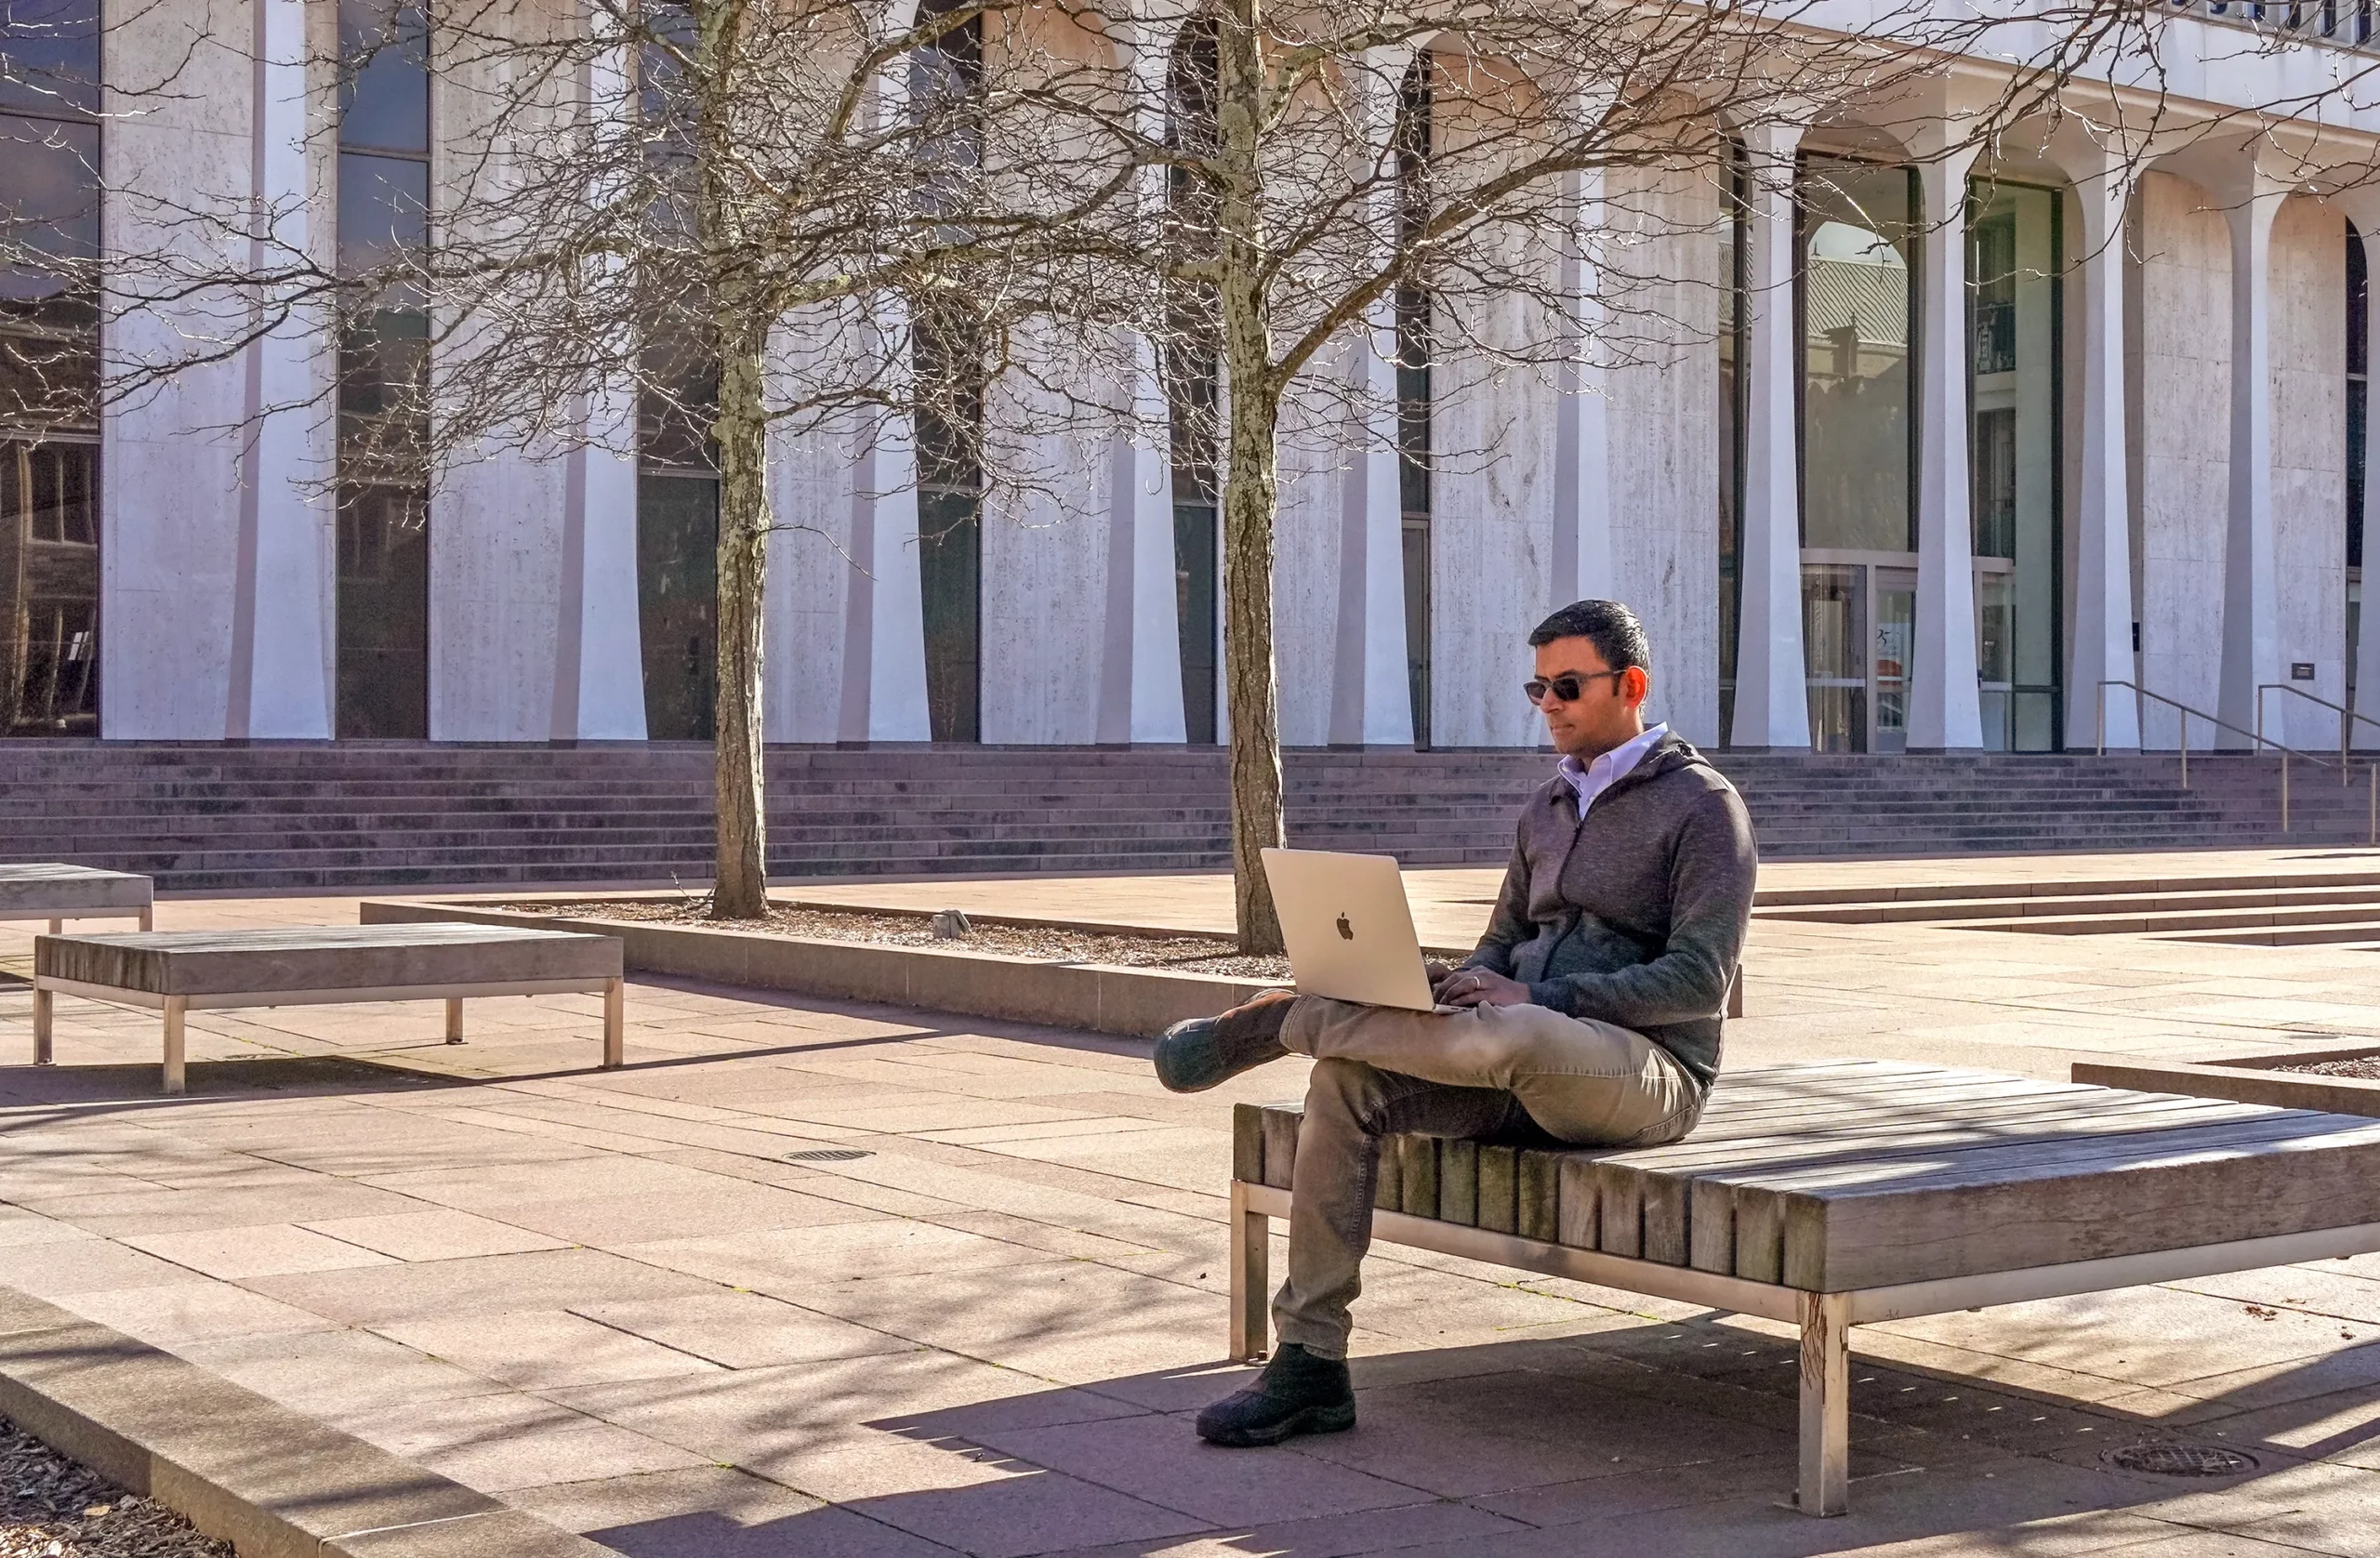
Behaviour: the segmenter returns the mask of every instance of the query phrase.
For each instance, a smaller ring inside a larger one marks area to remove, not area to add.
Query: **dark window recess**
[[[1416,746],[1428,747],[1432,724],[1433,547],[1432,542],[1432,296],[1420,280],[1409,280],[1395,297],[1399,487],[1405,617],[1410,714]],[[1430,158],[1433,142],[1433,55],[1425,51],[1415,59],[1405,79],[1397,135],[1401,238],[1408,244],[1418,240],[1431,215]]]
[[[1220,317],[1213,289],[1189,284],[1168,294],[1173,335],[1165,358],[1174,518],[1178,644],[1186,742],[1211,745],[1219,740],[1220,583]],[[1205,150],[1216,144],[1217,46],[1213,20],[1202,18],[1186,23],[1170,64],[1168,138],[1177,149]],[[1211,247],[1214,193],[1178,165],[1169,174],[1169,237],[1185,254],[1202,254]]]
[[[1218,741],[1218,617],[1219,511],[1212,502],[1176,502],[1173,510],[1181,669],[1186,741],[1197,744],[1212,744]]]
[[[18,263],[0,267],[0,736],[98,733],[100,539],[98,349],[100,188],[99,0],[0,0],[0,223]]]
[[[982,672],[982,476],[983,346],[963,299],[912,298],[911,357],[923,402],[914,417],[919,482],[919,561],[930,736],[936,742],[975,742],[981,739]],[[919,153],[929,171],[920,195],[929,205],[961,201],[982,165],[980,128],[970,107],[982,81],[983,23],[977,15],[912,55],[910,101],[931,131]],[[924,16],[952,8],[956,0],[927,0]]]
[[[718,482],[702,474],[668,474],[647,469],[641,474],[638,492],[638,584],[647,734],[651,740],[708,741],[714,736],[717,647]]]
[[[418,489],[399,486],[342,487],[337,516],[337,607],[338,621],[336,692],[338,736],[365,738],[418,738],[426,733],[429,627],[429,540],[423,499]]]
[[[410,269],[430,244],[430,86],[428,29],[422,11],[403,0],[339,0],[340,57],[337,252],[341,278],[350,284],[338,330],[337,431],[338,471],[335,731],[341,737],[420,739],[429,735],[429,666],[428,317]]]
[[[2346,513],[2347,565],[2358,569],[2362,564],[2369,384],[2369,263],[2365,241],[2350,224],[2347,232],[2347,438]]]
[[[931,739],[939,742],[980,741],[981,635],[981,529],[979,495],[972,488],[922,489],[919,495],[920,578]]]

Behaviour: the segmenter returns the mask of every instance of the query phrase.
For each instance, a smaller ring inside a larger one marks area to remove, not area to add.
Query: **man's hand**
[[[1467,968],[1456,970],[1434,985],[1434,998],[1441,1003],[1460,1007],[1486,1005],[1505,1006],[1527,1004],[1531,994],[1526,984],[1482,969]]]

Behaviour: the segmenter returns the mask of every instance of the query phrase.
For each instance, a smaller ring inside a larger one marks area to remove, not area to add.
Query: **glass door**
[[[1805,564],[1803,571],[1804,634],[1812,749],[1822,752],[1855,752],[1868,750],[1869,669],[1867,650],[1868,568],[1856,564]]]
[[[1874,625],[1870,667],[1874,724],[1869,751],[1897,754],[1907,749],[1909,683],[1912,662],[1916,580],[1914,570],[1889,568],[1873,569],[1874,595],[1871,619]]]

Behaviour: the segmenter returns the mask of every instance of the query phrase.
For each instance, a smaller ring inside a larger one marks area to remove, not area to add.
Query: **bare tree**
[[[366,358],[378,397],[356,458],[404,482],[489,455],[598,447],[627,456],[658,436],[715,463],[719,475],[718,914],[748,917],[765,909],[760,692],[771,435],[838,426],[891,441],[931,426],[945,457],[994,481],[1054,481],[996,457],[985,421],[998,407],[1008,448],[1092,421],[1126,425],[1222,473],[1227,691],[1239,938],[1252,951],[1280,945],[1257,852],[1283,838],[1273,581],[1284,452],[1308,470],[1394,451],[1400,368],[1455,364],[1476,380],[1522,374],[1575,394],[1594,371],[1670,362],[1697,342],[1662,245],[1698,233],[1649,188],[1718,177],[1726,141],[1824,121],[1855,101],[1888,122],[1898,102],[1937,127],[1920,154],[1937,158],[2076,117],[2063,90],[2082,78],[2108,112],[2079,130],[2135,159],[2165,130],[2160,32],[2173,7],[2148,0],[2012,0],[1958,7],[1884,0],[1855,19],[1821,0],[1309,0],[1174,7],[1104,0],[350,0],[362,20],[330,47],[271,31],[295,0],[249,0],[257,23],[213,0],[155,0],[126,14],[145,76],[109,86],[123,114],[202,94],[218,57],[303,63],[308,90],[348,91],[393,50],[421,49],[464,109],[441,133],[441,170],[386,243],[327,253],[303,182],[254,195],[155,186],[113,191],[134,240],[104,253],[66,207],[0,211],[0,273],[46,277],[0,364],[18,420],[147,395],[258,342],[340,327],[341,371],[295,375],[247,408],[329,407]],[[1,63],[9,91],[62,94],[66,129],[39,131],[75,155],[72,119],[99,112],[71,71],[49,83],[31,33],[49,0],[15,0]],[[2195,134],[2244,134],[2360,87],[2361,63],[2256,111],[2202,116]],[[1950,119],[1924,108],[1964,58],[1990,59],[1990,87]],[[53,320],[100,307],[112,330],[107,373]],[[1170,381],[1156,402],[1130,390],[1152,352]],[[2286,29],[2241,35],[2243,49],[2291,47]],[[375,323],[409,310],[423,322],[412,337]],[[337,120],[309,108],[305,135],[320,139]]]
[[[1089,278],[1065,247],[1102,204],[1129,190],[1132,167],[1108,146],[1086,163],[1080,124],[1019,110],[1051,96],[1088,101],[1113,91],[1113,66],[1069,43],[1070,13],[1028,24],[1023,0],[347,0],[336,41],[270,32],[306,14],[289,0],[248,0],[257,20],[214,0],[156,0],[115,23],[153,73],[109,84],[113,112],[130,117],[187,102],[224,69],[257,64],[258,112],[285,114],[314,165],[374,72],[406,63],[438,81],[444,123],[372,229],[323,243],[321,178],[252,193],[176,182],[108,192],[126,214],[102,254],[90,207],[11,209],[0,232],[0,270],[48,277],[40,317],[107,305],[115,343],[103,376],[82,336],[10,333],[6,382],[23,415],[50,421],[141,399],[274,337],[339,341],[337,371],[315,361],[222,423],[300,411],[341,423],[340,477],[317,472],[318,485],[422,490],[471,461],[596,449],[632,458],[655,443],[718,472],[715,915],[745,918],[766,913],[760,690],[765,571],[772,442],[818,429],[903,444],[920,423],[937,429],[939,459],[979,467],[985,384],[1035,370],[1009,360],[1019,322],[1080,315],[1065,293]],[[79,16],[76,0],[20,0],[7,12],[12,91],[64,93],[79,114],[98,118],[93,73],[46,79],[47,7]],[[1007,398],[1016,416],[1080,417],[1098,403],[1064,396]]]
[[[1141,326],[1161,340],[1173,375],[1174,431],[1222,467],[1226,668],[1238,938],[1247,951],[1278,951],[1281,937],[1258,855],[1284,839],[1274,607],[1275,544],[1285,449],[1305,461],[1360,462],[1395,445],[1399,368],[1461,359],[1474,378],[1525,373],[1577,393],[1586,370],[1671,361],[1697,342],[1681,322],[1659,249],[1685,231],[1648,184],[1721,178],[1726,139],[1822,119],[1841,104],[1920,103],[1959,54],[1986,45],[2013,72],[1957,123],[1956,141],[1972,147],[2055,109],[2057,88],[2081,69],[2149,61],[2154,11],[2129,0],[1950,9],[1910,0],[1863,12],[1863,31],[1846,35],[1825,5],[1503,0],[1491,7],[1449,0],[1224,0],[1186,19],[1170,69],[1168,135],[1153,146],[1118,119],[1115,134],[1170,170],[1170,217],[1130,256],[1155,276]]]

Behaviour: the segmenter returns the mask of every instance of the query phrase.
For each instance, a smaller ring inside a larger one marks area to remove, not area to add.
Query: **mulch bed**
[[[204,1538],[177,1514],[157,1503],[128,1494],[0,1418],[0,1558],[234,1558],[232,1544]]]
[[[1286,957],[1241,956],[1231,941],[1210,936],[1136,934],[973,923],[965,937],[936,941],[930,929],[931,915],[774,907],[766,921],[710,921],[707,899],[694,896],[684,899],[543,901],[501,904],[510,911],[631,922],[702,925],[746,931],[764,929],[791,937],[981,952],[1061,962],[1090,962],[1255,980],[1289,980],[1290,972]]]
[[[2357,1079],[2380,1080],[2380,1055],[2319,1062],[2303,1063],[2270,1068],[2276,1071]]]

